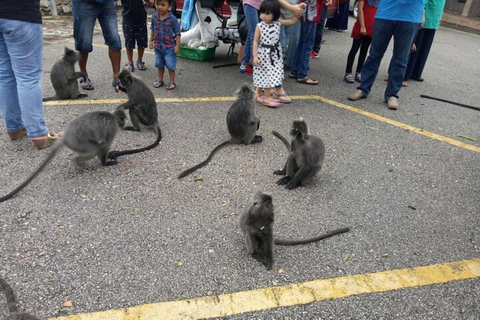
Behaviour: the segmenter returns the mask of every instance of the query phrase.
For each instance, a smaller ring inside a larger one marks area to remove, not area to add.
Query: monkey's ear
[[[130,74],[125,77],[125,81],[127,84],[131,84],[133,82],[133,78]]]

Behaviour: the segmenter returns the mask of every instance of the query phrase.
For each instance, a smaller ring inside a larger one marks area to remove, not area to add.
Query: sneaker
[[[312,59],[316,59],[319,58],[319,53],[318,53],[314,51],[312,51],[310,55],[311,60]]]
[[[246,65],[248,66],[241,65],[239,69],[239,71],[240,73],[249,75],[253,75],[253,67],[250,65]]]
[[[388,109],[393,110],[397,110],[399,105],[398,104],[398,99],[396,97],[392,96],[388,99],[387,104]]]
[[[355,93],[354,93],[349,96],[348,95],[348,100],[355,101],[359,100],[363,98],[365,98],[365,96],[364,96],[362,91],[359,89],[357,89]]]

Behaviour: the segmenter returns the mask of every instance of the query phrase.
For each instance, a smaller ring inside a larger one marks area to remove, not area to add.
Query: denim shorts
[[[98,3],[94,0],[72,0],[72,9],[74,20],[74,32],[75,46],[76,50],[87,53],[92,52],[93,48],[92,44],[94,27],[97,17],[101,27],[105,42],[107,46],[114,50],[121,50],[121,44],[120,37],[118,33],[118,27],[116,13],[116,6],[114,0],[104,0],[104,3]]]
[[[161,68],[165,67],[169,70],[172,71],[176,70],[177,55],[174,52],[174,48],[165,49],[155,48],[155,67],[157,68]]]

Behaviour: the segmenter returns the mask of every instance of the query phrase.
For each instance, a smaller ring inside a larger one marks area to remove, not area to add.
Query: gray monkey
[[[243,85],[238,91],[238,95],[228,112],[226,117],[227,127],[231,137],[231,139],[224,142],[214,148],[206,160],[199,164],[182,172],[178,176],[178,180],[201,168],[210,162],[216,152],[228,145],[244,143],[245,145],[263,142],[262,136],[256,135],[256,131],[259,129],[260,123],[260,119],[255,116],[255,108],[253,98],[253,90],[247,85]]]
[[[39,318],[29,313],[23,312],[18,312],[18,307],[17,307],[13,291],[8,283],[4,279],[0,277],[0,290],[3,291],[6,297],[7,307],[9,314],[4,320],[40,320]]]
[[[157,137],[153,144],[142,148],[123,151],[111,151],[109,157],[114,158],[124,155],[137,153],[155,148],[160,142],[162,138],[162,135],[158,119],[157,105],[153,93],[141,79],[135,76],[129,70],[123,70],[119,75],[120,83],[125,87],[128,97],[128,101],[122,104],[116,108],[116,112],[123,115],[125,118],[125,110],[129,110],[130,120],[133,126],[124,127],[123,130],[141,131],[140,124],[147,126],[152,126],[157,135]]]
[[[116,160],[109,160],[109,149],[117,133],[118,127],[123,127],[125,123],[124,114],[115,112],[114,114],[102,111],[95,111],[77,117],[69,123],[66,131],[60,139],[55,144],[51,152],[38,168],[19,186],[11,192],[0,198],[1,203],[11,198],[29,184],[44,168],[53,158],[64,145],[79,154],[75,160],[78,165],[97,156],[103,166],[108,166],[117,164]]]
[[[75,65],[78,61],[80,57],[80,53],[65,47],[64,56],[54,64],[51,70],[50,77],[55,92],[55,96],[43,99],[43,101],[57,100],[76,99],[86,97],[88,96],[83,93],[79,93],[79,88],[77,79],[85,76],[80,72],[75,72]]]
[[[294,189],[306,184],[310,180],[321,170],[325,156],[325,147],[323,141],[318,137],[313,135],[309,135],[307,126],[304,120],[301,118],[293,122],[290,134],[293,138],[290,144],[279,132],[273,131],[271,132],[284,143],[289,151],[289,154],[285,165],[283,169],[274,171],[275,175],[287,175],[277,181],[277,185],[286,185],[286,189]]]
[[[244,239],[246,248],[248,253],[267,267],[267,270],[271,270],[273,265],[273,245],[296,245],[305,244],[318,241],[332,236],[338,234],[344,233],[350,230],[348,227],[337,229],[315,237],[298,240],[290,240],[274,239],[273,235],[274,211],[272,197],[261,192],[257,192],[254,196],[253,203],[248,210],[243,213],[240,219],[240,226]]]

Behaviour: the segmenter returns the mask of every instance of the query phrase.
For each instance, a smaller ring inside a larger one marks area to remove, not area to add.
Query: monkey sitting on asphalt
[[[304,120],[301,118],[293,122],[290,134],[293,138],[290,144],[279,132],[273,131],[271,132],[284,143],[289,151],[289,154],[285,165],[283,169],[274,171],[275,175],[287,175],[277,181],[277,185],[286,185],[286,189],[294,189],[306,184],[310,180],[321,170],[325,156],[325,147],[323,142],[319,137],[308,134],[307,126]]]
[[[17,307],[13,291],[8,283],[4,279],[0,277],[0,291],[3,291],[6,297],[7,306],[9,314],[4,320],[40,320],[39,318],[32,314],[24,312],[18,312],[18,307]]]
[[[52,66],[50,77],[55,92],[55,96],[43,99],[43,101],[57,100],[76,99],[86,97],[88,96],[83,93],[79,93],[79,88],[77,79],[85,76],[80,72],[75,72],[75,65],[78,61],[80,57],[80,53],[65,47],[65,52],[63,57]]]
[[[103,166],[108,166],[117,164],[117,160],[109,160],[109,150],[118,130],[118,127],[123,127],[125,123],[124,113],[115,112],[114,114],[102,111],[95,111],[77,117],[69,123],[66,131],[58,141],[56,141],[51,152],[38,168],[18,187],[8,194],[0,198],[1,203],[11,198],[29,184],[53,158],[64,145],[79,154],[75,160],[78,165],[97,156]]]
[[[263,137],[256,135],[256,131],[259,129],[260,123],[260,119],[255,116],[255,107],[253,99],[253,90],[247,85],[243,85],[238,92],[237,98],[232,105],[229,110],[226,117],[227,127],[232,139],[226,141],[215,147],[206,160],[199,164],[182,172],[178,176],[178,180],[201,168],[210,162],[216,152],[217,152],[227,145],[244,143],[245,145],[263,142]]]
[[[348,232],[351,228],[340,228],[315,237],[301,240],[288,240],[274,239],[273,234],[274,214],[274,210],[271,196],[258,191],[254,196],[253,203],[249,209],[243,213],[240,219],[240,226],[244,239],[247,251],[251,256],[259,261],[266,266],[267,270],[271,270],[273,265],[273,245],[296,245],[314,242],[330,237],[337,234]]]

